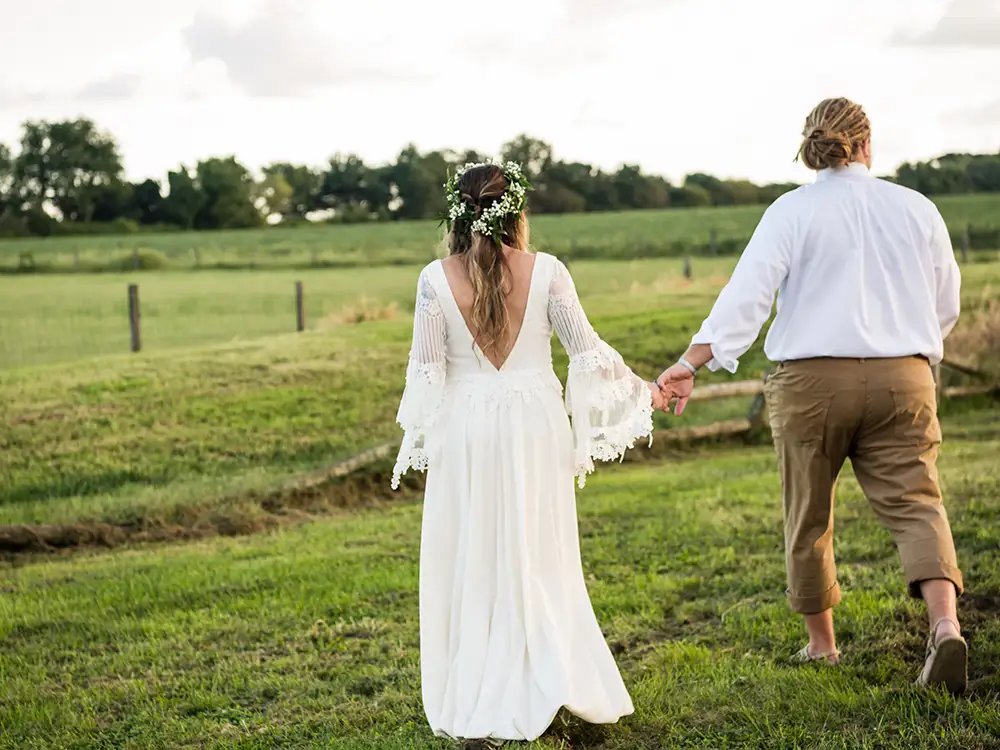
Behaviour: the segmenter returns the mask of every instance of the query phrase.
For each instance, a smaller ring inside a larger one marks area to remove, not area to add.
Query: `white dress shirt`
[[[768,318],[777,289],[777,313],[765,341],[765,356],[776,362],[818,357],[871,358],[923,355],[934,365],[943,358],[943,341],[958,320],[960,305],[960,274],[945,223],[934,203],[915,191],[871,176],[867,166],[855,162],[845,168],[820,170],[815,183],[803,186],[780,197],[765,212],[729,281],[692,343],[710,345],[713,356],[708,368],[736,371],[739,359],[753,343]]]

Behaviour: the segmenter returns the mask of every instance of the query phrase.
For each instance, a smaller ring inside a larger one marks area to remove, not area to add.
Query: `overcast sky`
[[[163,177],[168,168],[206,156],[234,154],[251,168],[276,160],[322,164],[333,152],[353,152],[374,163],[391,159],[411,140],[421,148],[474,148],[491,154],[505,140],[523,131],[551,142],[557,156],[613,168],[626,161],[676,180],[691,170],[764,181],[810,179],[804,168],[792,163],[804,117],[820,98],[845,94],[863,103],[872,119],[878,171],[891,172],[899,163],[953,151],[1000,150],[1000,0],[505,0],[480,4],[471,0],[146,0],[0,0],[0,140],[14,145],[24,119],[89,116],[118,137],[130,178]]]

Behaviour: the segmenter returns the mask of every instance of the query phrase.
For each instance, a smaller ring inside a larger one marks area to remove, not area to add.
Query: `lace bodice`
[[[409,469],[425,470],[439,453],[443,439],[438,432],[441,413],[448,399],[479,398],[498,401],[526,391],[562,388],[552,366],[551,341],[554,330],[570,357],[565,404],[572,421],[574,437],[574,469],[582,487],[596,460],[608,461],[620,458],[638,438],[652,436],[652,409],[650,392],[645,382],[631,372],[617,352],[600,339],[585,314],[567,267],[554,257],[540,252],[536,257],[522,327],[503,366],[497,369],[477,347],[453,296],[440,260],[424,268],[418,280],[413,337],[405,390],[397,418],[405,433],[394,473],[393,486],[398,486],[400,475]]]

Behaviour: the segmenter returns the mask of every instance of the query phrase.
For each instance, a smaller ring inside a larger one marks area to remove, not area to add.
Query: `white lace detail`
[[[556,313],[570,311],[578,302],[577,294],[575,290],[551,296],[550,295],[549,306],[550,311]]]
[[[573,418],[576,446],[574,471],[580,488],[585,487],[587,475],[594,471],[594,461],[622,460],[627,450],[633,447],[638,439],[645,438],[652,444],[652,397],[647,385],[627,368],[618,353],[602,341],[599,346],[571,357],[567,390],[567,409]]]
[[[511,395],[516,394],[522,397],[534,397],[543,392],[553,392],[562,395],[562,385],[550,367],[548,370],[523,370],[507,373],[500,373],[487,379],[477,376],[466,378],[457,378],[448,382],[448,396],[460,409],[464,403],[474,402],[485,405],[490,412],[494,412],[504,404],[509,403]]]
[[[401,476],[409,470],[426,471],[433,456],[433,448],[428,443],[429,436],[440,415],[445,398],[446,364],[446,322],[444,313],[425,269],[419,279],[415,305],[413,339],[406,376],[406,384],[397,415],[397,422],[405,432],[394,468],[391,484],[393,489],[398,489]]]
[[[426,316],[426,317],[443,319],[444,314],[438,298],[423,294],[419,294],[415,303],[415,316]]]
[[[639,438],[652,439],[652,396],[647,384],[627,367],[619,354],[600,338],[587,319],[569,272],[561,262],[555,268],[551,282],[548,308],[550,320],[570,358],[569,373],[566,392],[566,407],[572,419],[574,438],[574,469],[580,488],[585,486],[586,476],[594,470],[594,461],[620,460]]]

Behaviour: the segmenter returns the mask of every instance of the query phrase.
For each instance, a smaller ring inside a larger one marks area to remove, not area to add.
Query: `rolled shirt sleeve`
[[[770,315],[776,292],[788,274],[796,232],[796,222],[788,201],[782,196],[766,210],[730,279],[716,301],[710,314],[692,340],[692,344],[710,345],[713,358],[707,365],[711,371],[722,369],[734,374],[738,367],[739,359],[753,344]]]

